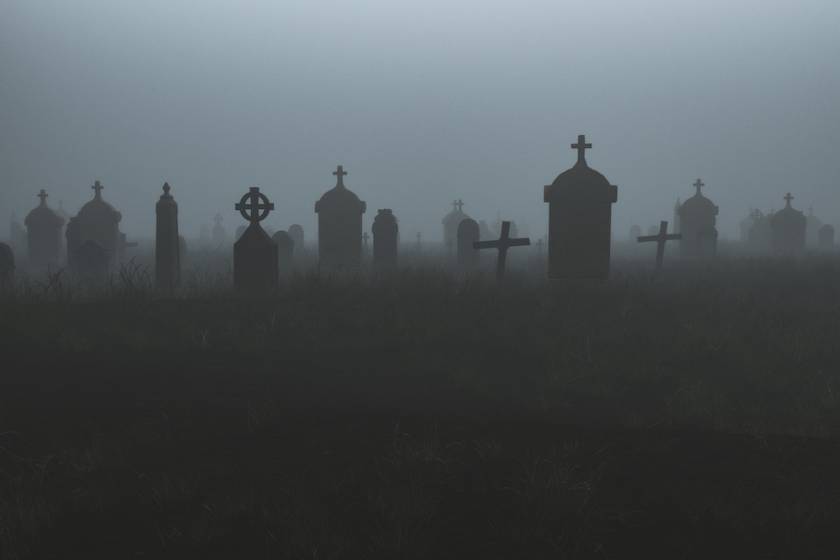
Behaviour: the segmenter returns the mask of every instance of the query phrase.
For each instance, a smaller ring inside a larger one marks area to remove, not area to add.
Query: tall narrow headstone
[[[0,288],[8,288],[12,283],[14,277],[15,265],[14,253],[11,247],[4,243],[0,243]]]
[[[475,220],[468,218],[461,221],[458,227],[457,234],[457,264],[467,270],[472,270],[478,268],[480,260],[479,250],[474,246],[476,242],[480,241],[480,226]]]
[[[180,282],[181,265],[180,256],[180,242],[178,222],[178,206],[170,192],[171,188],[167,182],[162,186],[163,192],[156,204],[156,225],[155,276],[157,289],[166,292],[173,292]]]
[[[577,144],[572,144],[572,148],[577,150],[578,158],[575,166],[559,175],[552,184],[544,187],[544,202],[549,203],[549,216],[548,277],[553,278],[588,278],[603,279],[609,275],[611,234],[611,205],[617,201],[617,187],[610,184],[604,176],[587,165],[584,152],[592,147],[583,135],[579,135]]]
[[[302,226],[298,224],[294,224],[289,227],[288,232],[294,243],[294,247],[295,255],[302,255],[304,250],[304,231]]]
[[[294,252],[295,246],[294,241],[290,234],[285,231],[279,230],[271,237],[277,248],[278,260],[278,270],[281,275],[287,275],[292,271],[294,262]]]
[[[264,294],[275,290],[278,285],[278,255],[276,245],[259,224],[275,207],[257,187],[252,187],[234,207],[250,223],[242,235],[234,244],[234,285],[237,291],[248,294]]]
[[[806,217],[802,212],[793,208],[791,202],[794,197],[788,192],[785,197],[786,205],[783,209],[773,214],[770,219],[771,239],[774,252],[779,255],[786,256],[798,255],[804,251],[806,242]]]
[[[62,252],[62,242],[61,235],[65,221],[59,214],[48,206],[46,200],[48,196],[43,188],[38,195],[41,203],[28,214],[25,220],[27,231],[29,254],[29,265],[35,268],[43,268],[58,265]]]
[[[333,174],[337,178],[335,187],[324,194],[315,204],[315,211],[318,215],[318,240],[320,265],[326,268],[354,268],[360,266],[362,250],[362,216],[366,210],[366,204],[351,191],[345,187],[343,179],[348,174],[340,164]]]
[[[379,209],[372,226],[373,240],[373,262],[375,266],[382,267],[392,267],[396,265],[397,260],[399,236],[397,220],[391,209]]]
[[[716,252],[718,233],[716,227],[716,220],[719,210],[715,204],[700,192],[705,185],[699,177],[693,185],[696,190],[696,194],[685,201],[679,208],[677,213],[679,220],[679,230],[674,230],[682,235],[680,242],[680,252],[682,257],[713,257]]]

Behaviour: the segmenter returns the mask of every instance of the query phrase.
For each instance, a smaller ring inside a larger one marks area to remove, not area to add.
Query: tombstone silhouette
[[[493,241],[479,241],[472,244],[475,249],[495,248],[498,250],[496,276],[499,281],[504,277],[507,252],[510,247],[530,245],[530,238],[510,238],[509,234],[511,225],[510,221],[503,221],[501,225],[500,239]]]
[[[302,226],[298,224],[294,224],[289,227],[288,232],[292,239],[294,243],[294,247],[295,255],[299,255],[303,254],[304,248],[304,231]]]
[[[107,276],[110,264],[110,256],[107,250],[95,241],[91,240],[86,240],[74,253],[72,270],[80,276],[93,280],[101,280]]]
[[[560,174],[553,183],[544,188],[544,202],[549,203],[548,274],[549,278],[605,278],[609,275],[611,234],[611,205],[617,201],[617,187],[610,184],[604,176],[587,165],[584,152],[591,147],[584,135],[579,135],[577,143],[570,146],[578,152],[578,162],[570,169]]]
[[[718,233],[715,226],[719,209],[712,201],[702,195],[701,190],[705,185],[699,177],[693,185],[697,193],[680,206],[677,213],[679,220],[680,228],[679,232],[682,236],[680,243],[680,252],[683,257],[710,257],[715,255],[716,251]]]
[[[461,221],[458,227],[457,234],[457,264],[467,270],[473,270],[478,268],[480,260],[479,250],[474,246],[480,239],[480,226],[475,220],[468,218]]]
[[[278,287],[278,252],[274,242],[267,234],[260,224],[275,207],[257,187],[252,187],[234,207],[250,223],[241,236],[234,244],[234,285],[236,290],[242,293],[255,295],[269,293]]]
[[[320,265],[329,268],[352,268],[360,266],[362,249],[362,216],[366,210],[366,204],[351,191],[345,187],[343,179],[348,174],[340,164],[333,174],[336,178],[336,186],[325,193],[315,204],[315,211],[318,215],[318,240]]]
[[[392,267],[396,266],[397,262],[399,235],[398,228],[398,222],[391,209],[379,209],[372,226],[373,240],[373,262],[376,267]]]
[[[784,198],[786,205],[783,209],[773,214],[770,219],[771,240],[773,249],[776,254],[784,256],[793,256],[801,253],[805,250],[807,221],[805,215],[800,211],[793,208],[790,202],[795,198],[788,192]]]
[[[460,223],[465,219],[471,218],[463,210],[464,202],[459,199],[452,202],[453,209],[442,219],[444,242],[447,251],[451,252],[456,245],[457,241],[457,231]]]
[[[62,251],[62,243],[61,234],[66,220],[59,213],[48,207],[46,200],[48,196],[45,190],[41,189],[39,194],[40,204],[27,215],[24,222],[26,226],[29,252],[29,262],[31,266],[39,268],[58,264]]]
[[[181,268],[181,247],[178,223],[178,206],[170,192],[171,186],[165,182],[162,188],[163,192],[156,204],[156,233],[155,256],[155,277],[157,289],[166,292],[173,292],[180,282]]]
[[[8,244],[0,243],[0,287],[6,287],[10,286],[14,278],[15,264],[14,253],[12,249]]]
[[[75,266],[73,261],[79,248],[88,241],[92,241],[105,251],[109,264],[119,262],[126,246],[125,238],[118,228],[122,217],[121,213],[103,199],[102,191],[105,187],[97,180],[92,187],[95,193],[93,198],[82,207],[76,216],[71,219],[67,226],[66,232],[68,257],[71,267]]]
[[[824,224],[819,230],[819,245],[820,249],[828,251],[834,249],[834,244],[835,230],[833,226],[829,224]]]
[[[641,236],[637,238],[638,243],[653,242],[657,242],[656,265],[656,269],[657,271],[661,269],[663,264],[665,247],[666,242],[670,240],[679,240],[682,238],[681,234],[667,234],[668,221],[661,221],[657,235]]]
[[[288,274],[293,270],[295,245],[294,240],[290,234],[282,230],[277,232],[271,237],[277,248],[278,262],[278,270],[280,274]]]

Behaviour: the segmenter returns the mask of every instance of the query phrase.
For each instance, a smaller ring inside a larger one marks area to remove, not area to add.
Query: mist
[[[650,225],[671,217],[674,202],[693,195],[692,181],[702,176],[706,195],[720,206],[720,236],[734,238],[738,221],[753,207],[777,210],[790,190],[799,209],[811,207],[824,222],[837,223],[840,164],[835,151],[840,134],[839,3],[830,0],[710,2],[665,1],[527,2],[401,2],[370,0],[353,2],[239,1],[122,2],[95,0],[29,2],[5,0],[0,7],[0,227],[6,232],[11,211],[21,218],[37,203],[36,192],[43,187],[72,214],[91,197],[93,180],[103,181],[105,198],[123,213],[122,229],[135,238],[152,236],[155,202],[167,180],[179,202],[182,232],[190,238],[219,211],[229,228],[242,222],[232,207],[249,186],[259,186],[277,206],[267,225],[284,228],[298,222],[312,235],[315,227],[314,201],[336,182],[331,173],[339,163],[347,169],[346,185],[367,202],[366,229],[378,208],[393,208],[404,236],[439,239],[440,221],[454,197],[465,200],[465,211],[477,219],[513,219],[534,237],[544,235],[548,216],[541,189],[576,160],[568,145],[582,132],[594,145],[587,161],[620,188],[613,214],[613,236],[622,237],[632,224]]]

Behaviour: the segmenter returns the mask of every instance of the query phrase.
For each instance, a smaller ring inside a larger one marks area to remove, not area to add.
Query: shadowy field
[[[618,262],[609,283],[550,283],[535,274],[513,274],[503,286],[484,276],[466,278],[425,267],[384,276],[339,277],[294,276],[270,299],[236,298],[212,272],[188,274],[184,293],[165,299],[148,290],[142,271],[132,270],[98,292],[81,292],[61,282],[29,283],[0,299],[0,558],[710,558],[827,558],[838,552],[836,529],[840,523],[840,261],[818,259],[788,262],[758,259],[723,259],[711,265],[673,266],[658,278],[632,262]]]

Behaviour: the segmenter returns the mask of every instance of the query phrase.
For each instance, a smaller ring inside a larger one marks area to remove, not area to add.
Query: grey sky
[[[500,2],[484,0],[236,1],[0,0],[0,238],[6,238],[8,213],[23,215],[36,204],[36,190],[45,188],[71,212],[91,197],[94,178],[106,184],[105,197],[124,213],[124,230],[133,236],[152,236],[153,205],[165,180],[170,182],[181,208],[182,228],[190,237],[219,210],[231,228],[240,221],[232,206],[250,185],[260,186],[278,206],[269,224],[281,228],[298,221],[313,235],[315,200],[335,182],[331,173],[340,162],[350,173],[345,182],[368,203],[367,228],[378,208],[393,207],[406,237],[419,230],[428,238],[440,238],[440,220],[453,198],[464,198],[468,214],[492,221],[498,213],[529,225],[531,235],[543,235],[548,216],[541,188],[575,161],[569,145],[582,132],[595,144],[588,161],[620,188],[613,212],[616,236],[623,237],[631,224],[649,225],[670,217],[675,198],[690,196],[695,178],[704,177],[707,195],[720,206],[720,233],[733,238],[737,221],[753,206],[779,208],[788,189],[801,209],[812,205],[823,220],[840,226],[840,3],[835,0],[775,1],[628,0]]]

